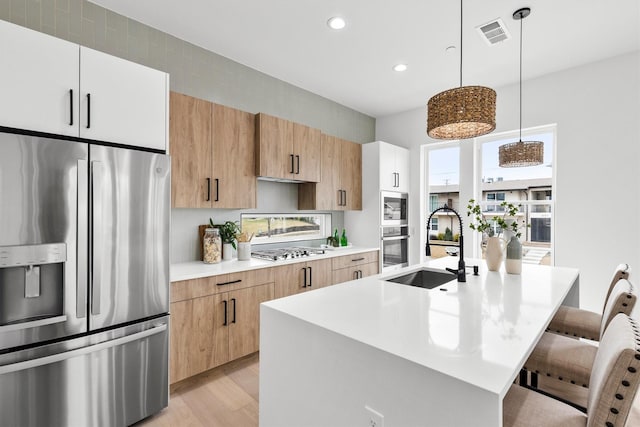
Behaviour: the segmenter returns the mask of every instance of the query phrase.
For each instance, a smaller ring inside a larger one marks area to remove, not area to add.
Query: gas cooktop
[[[252,251],[251,255],[255,258],[273,261],[278,261],[317,255],[325,253],[324,249],[305,247],[287,247],[289,248],[265,249]]]

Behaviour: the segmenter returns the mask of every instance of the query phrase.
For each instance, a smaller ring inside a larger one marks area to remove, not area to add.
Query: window
[[[497,192],[495,193],[486,193],[487,204],[484,210],[487,212],[504,212],[504,207],[499,205],[505,200],[505,192]]]
[[[434,216],[431,221],[431,231],[438,231],[438,218]]]
[[[257,244],[320,239],[324,239],[331,234],[331,214],[241,214],[241,228],[242,232],[253,233],[252,243]]]
[[[429,197],[429,211],[431,212],[438,208],[439,203],[438,202],[438,195],[431,194]]]

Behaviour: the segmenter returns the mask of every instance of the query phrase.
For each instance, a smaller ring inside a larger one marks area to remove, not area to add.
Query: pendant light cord
[[[462,81],[463,59],[463,51],[462,47],[463,43],[463,0],[461,0],[460,3],[460,23],[461,21],[460,28],[460,87],[462,87]]]
[[[519,102],[520,106],[520,114],[519,112],[520,117],[519,142],[522,142],[522,44],[523,36],[522,32],[523,26],[523,20],[524,18],[521,13],[520,22],[521,26],[520,33],[520,63],[519,78],[520,86],[519,90],[520,94],[519,96],[520,98]]]

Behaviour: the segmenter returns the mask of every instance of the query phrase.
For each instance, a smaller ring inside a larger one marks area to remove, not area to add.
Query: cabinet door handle
[[[216,196],[215,200],[216,202],[219,201],[219,179],[217,178],[215,179],[216,185]]]
[[[70,120],[69,125],[72,126],[73,126],[73,117],[74,113],[73,104],[73,89],[71,89],[69,90],[70,100]]]
[[[300,156],[298,155],[296,155],[296,165],[297,163],[296,170],[296,174],[299,174],[300,172]]]
[[[237,280],[225,282],[219,283],[217,283],[217,286],[222,286],[232,284],[239,283],[243,280],[240,279],[237,279]]]
[[[291,168],[290,173],[293,174],[294,172],[294,155],[292,154],[290,154],[291,166]]]
[[[311,287],[312,285],[312,267],[307,267],[309,272],[309,282],[308,286]]]
[[[361,261],[365,259],[366,258],[362,257],[360,258],[352,259],[352,263],[353,262]]]
[[[90,113],[91,107],[91,97],[90,93],[87,93],[86,97],[87,99],[87,123],[86,128],[88,129],[90,128],[90,124],[91,112]]]
[[[237,299],[233,298],[231,300],[233,303],[233,321],[232,319],[231,323],[236,323],[236,300]]]
[[[307,286],[307,273],[306,268],[302,268],[301,271],[303,271],[303,276],[304,274],[303,281],[303,286],[301,287],[306,288]]]
[[[207,184],[207,194],[206,201],[210,201],[211,199],[210,194],[211,196],[211,178],[206,178]]]
[[[353,277],[354,279],[358,279],[358,272],[356,269],[353,273]]]
[[[224,321],[223,326],[227,326],[228,325],[227,318],[227,300],[223,300],[224,308]]]
[[[344,199],[343,206],[347,206],[347,192],[348,191],[344,190]]]
[[[359,278],[362,278],[363,276],[362,270],[358,270],[359,274]]]

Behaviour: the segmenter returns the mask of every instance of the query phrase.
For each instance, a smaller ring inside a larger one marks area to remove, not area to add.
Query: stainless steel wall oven
[[[409,241],[408,226],[385,226],[381,227],[382,253],[382,271],[408,266],[409,250]]]

